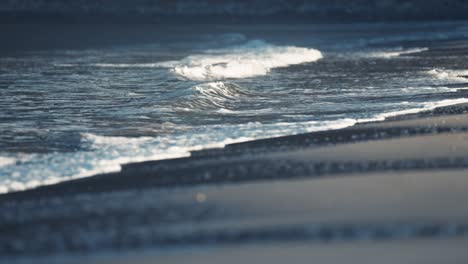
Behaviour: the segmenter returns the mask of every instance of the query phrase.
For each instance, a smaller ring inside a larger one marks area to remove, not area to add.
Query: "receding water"
[[[468,82],[468,56],[431,52],[440,41],[468,38],[468,25],[462,22],[444,23],[325,25],[218,26],[211,29],[209,25],[200,32],[181,31],[180,37],[162,38],[160,42],[77,50],[47,50],[22,52],[0,56],[0,191],[6,192],[93,174],[118,170],[121,163],[186,156],[190,150],[223,145],[232,142],[350,126],[359,121],[380,120],[389,116],[467,101],[463,83]],[[169,27],[161,33],[175,35],[174,30]]]

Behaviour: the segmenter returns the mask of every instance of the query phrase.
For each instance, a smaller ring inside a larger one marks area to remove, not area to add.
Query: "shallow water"
[[[0,56],[0,192],[7,192],[94,174],[119,170],[122,163],[186,156],[192,150],[210,147],[220,147],[228,143],[275,136],[346,127],[360,121],[381,120],[389,116],[415,112],[440,106],[468,101],[468,94],[464,92],[468,67],[467,55],[431,52],[439,41],[468,38],[468,24],[462,22],[442,23],[328,25],[221,26],[201,28],[200,32],[178,31],[169,27],[158,34],[172,36],[158,42],[75,50],[56,49],[13,53]]]

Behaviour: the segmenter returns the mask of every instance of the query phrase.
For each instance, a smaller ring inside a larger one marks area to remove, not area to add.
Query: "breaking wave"
[[[250,41],[243,45],[228,49],[210,50],[202,54],[189,56],[182,60],[173,68],[173,72],[191,80],[196,80],[200,81],[244,78],[265,75],[274,68],[282,67],[316,61],[323,57],[322,53],[315,49],[291,46],[276,46],[260,40]]]
[[[213,49],[207,50],[201,54],[189,56],[178,61],[167,61],[147,63],[103,63],[81,64],[54,64],[55,67],[65,67],[88,66],[100,68],[169,68],[173,72],[190,80],[203,81],[213,81],[227,79],[245,78],[264,75],[268,73],[274,68],[285,67],[309,62],[313,62],[323,58],[322,53],[318,50],[310,48],[291,46],[278,46],[267,43],[261,40],[253,40],[241,45],[233,46],[231,48]]]

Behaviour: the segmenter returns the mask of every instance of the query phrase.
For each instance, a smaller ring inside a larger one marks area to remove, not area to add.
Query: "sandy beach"
[[[0,240],[0,253],[4,259],[15,260],[39,255],[45,263],[50,261],[78,263],[85,259],[91,263],[122,263],[137,262],[179,263],[186,261],[200,263],[215,259],[255,260],[260,263],[281,263],[293,254],[298,263],[312,260],[331,264],[348,258],[363,259],[362,263],[460,263],[468,262],[468,254],[465,249],[468,232],[468,207],[462,202],[468,198],[468,132],[468,105],[462,104],[394,118],[381,122],[363,123],[347,128],[229,145],[225,148],[200,151],[187,158],[126,164],[120,172],[79,179],[26,191],[6,194],[0,197],[0,226],[2,233]],[[65,253],[72,253],[75,257],[57,258]],[[96,252],[111,252],[104,256]]]

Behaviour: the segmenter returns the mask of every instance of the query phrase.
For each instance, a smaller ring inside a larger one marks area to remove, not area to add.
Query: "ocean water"
[[[47,49],[19,52],[0,56],[0,192],[8,192],[106,172],[118,171],[123,163],[188,156],[190,151],[255,139],[347,127],[359,122],[370,121],[468,101],[468,55],[437,51],[445,41],[459,41],[468,38],[468,23],[461,22],[437,23],[325,25],[210,25],[191,28],[176,26],[148,33],[161,35],[160,41],[79,49]]]

